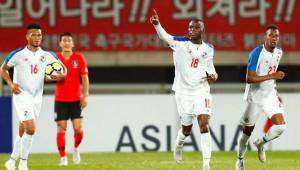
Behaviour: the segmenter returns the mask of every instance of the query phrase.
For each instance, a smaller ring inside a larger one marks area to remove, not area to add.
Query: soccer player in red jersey
[[[71,119],[73,127],[74,133],[74,140],[73,161],[76,165],[80,163],[80,156],[78,148],[83,138],[82,117],[81,113],[83,108],[87,106],[88,102],[89,88],[89,84],[88,71],[85,59],[81,54],[73,52],[74,44],[72,34],[68,32],[66,32],[60,35],[60,40],[59,45],[61,48],[61,52],[57,54],[58,57],[66,67],[68,71],[68,73],[64,81],[56,83],[55,98],[55,120],[57,124],[57,136],[56,141],[59,152],[60,158],[60,166],[67,166],[68,164],[67,158],[65,150],[65,146],[66,142],[65,135],[67,128],[67,120]],[[81,81],[82,83],[82,91],[81,88]]]

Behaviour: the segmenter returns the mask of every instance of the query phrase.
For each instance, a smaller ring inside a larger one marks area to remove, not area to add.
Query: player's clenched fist
[[[282,80],[284,78],[285,74],[283,71],[278,71],[272,74],[272,78],[276,80]]]
[[[157,13],[155,9],[153,11],[154,14],[150,17],[150,22],[154,25],[158,25],[159,23],[159,18]]]

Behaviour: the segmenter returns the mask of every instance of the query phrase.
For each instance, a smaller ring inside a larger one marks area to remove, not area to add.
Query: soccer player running
[[[65,150],[65,146],[66,142],[65,135],[67,128],[67,120],[71,119],[73,127],[74,133],[74,138],[73,161],[75,164],[79,164],[81,160],[78,148],[83,138],[82,115],[82,109],[86,107],[88,103],[89,88],[89,84],[88,71],[85,59],[81,54],[73,52],[74,44],[72,34],[68,32],[66,32],[60,35],[60,40],[59,45],[61,49],[61,52],[57,54],[58,57],[63,63],[66,67],[68,71],[68,73],[64,81],[56,83],[55,100],[55,120],[57,124],[57,135],[56,140],[60,158],[59,166],[67,166],[68,162]],[[80,80],[82,83],[82,92],[81,89],[81,85]]]
[[[24,48],[20,48],[13,51],[6,57],[0,69],[1,75],[13,93],[13,103],[19,118],[19,133],[16,137],[12,153],[9,160],[5,163],[5,167],[9,170],[14,170],[16,161],[20,158],[19,167],[18,165],[19,170],[27,170],[27,160],[31,148],[36,127],[36,119],[38,116],[41,109],[43,89],[45,76],[45,71],[47,64],[54,62],[59,62],[57,57],[52,53],[41,49],[42,33],[41,27],[37,24],[30,24],[27,28],[27,32],[26,36],[27,44]],[[65,75],[64,73],[59,73],[50,77],[56,81],[60,81],[64,79]],[[8,70],[13,67],[14,69],[13,80],[11,79]]]
[[[278,96],[276,88],[276,80],[282,80],[284,77],[284,72],[277,70],[282,54],[282,49],[277,47],[279,40],[279,31],[278,27],[274,25],[271,25],[266,28],[265,32],[264,43],[251,51],[248,62],[246,79],[247,83],[245,91],[245,98],[247,102],[247,107],[241,119],[241,123],[243,127],[243,133],[238,143],[236,169],[241,170],[245,169],[244,161],[244,157],[249,139],[253,130],[260,113],[264,112],[267,116],[272,121],[273,125],[264,136],[255,140],[253,144],[257,147],[258,153],[258,157],[261,162],[266,162],[266,157],[264,149],[264,144],[278,137],[282,134],[286,127],[284,112],[281,97]]]
[[[160,24],[158,15],[154,9],[154,13],[151,17],[150,20],[156,30],[159,37],[161,39],[168,43],[173,52],[173,57],[175,68],[175,76],[172,90],[175,91],[175,98],[178,110],[181,120],[182,127],[179,131],[175,143],[174,154],[174,158],[177,163],[182,162],[182,151],[185,140],[192,132],[193,119],[196,118],[198,121],[201,137],[201,142],[203,161],[203,169],[211,169],[209,164],[211,156],[211,136],[209,130],[209,121],[211,113],[211,99],[209,83],[215,82],[217,78],[217,74],[214,67],[213,62],[214,50],[211,45],[203,41],[204,31],[204,24],[202,20],[198,19],[194,19],[189,22],[188,31],[188,37],[181,37],[173,36],[167,33]]]

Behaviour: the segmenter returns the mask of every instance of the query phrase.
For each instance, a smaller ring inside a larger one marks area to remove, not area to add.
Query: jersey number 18
[[[197,68],[199,63],[199,58],[192,58],[191,67],[193,68]]]

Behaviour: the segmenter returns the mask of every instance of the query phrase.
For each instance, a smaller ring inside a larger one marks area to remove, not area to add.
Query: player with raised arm
[[[75,164],[79,164],[81,160],[78,148],[83,138],[82,117],[82,109],[86,107],[88,103],[89,88],[89,84],[88,71],[85,59],[80,53],[73,52],[74,44],[72,34],[68,32],[66,32],[60,35],[60,40],[59,45],[61,49],[61,52],[57,54],[58,57],[66,67],[68,71],[68,73],[64,81],[56,83],[55,100],[55,119],[57,126],[57,134],[56,138],[57,146],[59,151],[60,159],[59,166],[67,166],[68,164],[67,158],[65,150],[65,146],[66,142],[65,135],[67,128],[67,120],[71,119],[73,127],[74,135],[73,161]],[[81,85],[80,80],[82,83],[82,91],[80,85]]]
[[[5,59],[0,69],[1,75],[13,93],[13,103],[19,118],[19,133],[16,138],[10,159],[5,163],[5,167],[9,170],[14,170],[15,166],[16,160],[20,159],[19,166],[18,165],[19,170],[28,170],[27,161],[31,146],[32,146],[33,138],[36,128],[36,119],[41,111],[42,98],[45,75],[45,70],[47,65],[53,62],[60,62],[54,53],[43,50],[40,46],[42,39],[42,34],[41,27],[37,24],[30,24],[27,29],[26,37],[27,43],[26,47],[17,49],[10,53]],[[51,75],[51,78],[56,81],[62,81],[66,75],[62,72],[54,76]],[[10,68],[14,68],[13,81],[11,78],[8,71]]]
[[[245,154],[248,142],[260,113],[264,112],[271,121],[272,121],[273,125],[265,135],[255,140],[253,144],[257,147],[258,153],[258,157],[261,162],[266,162],[266,157],[264,148],[264,144],[280,136],[284,131],[286,127],[284,111],[281,97],[278,96],[276,88],[276,80],[282,80],[284,77],[284,72],[280,71],[277,71],[278,66],[283,53],[282,49],[277,47],[279,40],[279,28],[275,25],[271,25],[266,28],[265,32],[264,43],[251,51],[248,62],[246,80],[247,83],[244,96],[247,102],[247,107],[241,119],[241,123],[243,127],[243,133],[238,143],[236,170],[245,170],[244,159],[244,154]]]
[[[173,52],[173,57],[175,68],[175,76],[172,90],[175,91],[175,96],[177,107],[181,120],[181,128],[178,133],[175,143],[174,154],[174,160],[178,163],[182,162],[182,151],[185,140],[192,132],[193,119],[196,118],[198,122],[200,130],[203,161],[203,169],[207,170],[210,169],[211,149],[211,136],[209,130],[209,121],[211,114],[211,102],[212,100],[210,92],[210,87],[209,83],[215,82],[218,77],[213,64],[214,50],[211,45],[203,41],[204,31],[204,24],[202,20],[198,19],[194,19],[189,22],[188,31],[188,37],[183,37],[173,36],[167,33],[160,24],[158,15],[154,9],[154,13],[151,17],[150,20],[154,27],[160,39],[161,39],[168,43]]]

